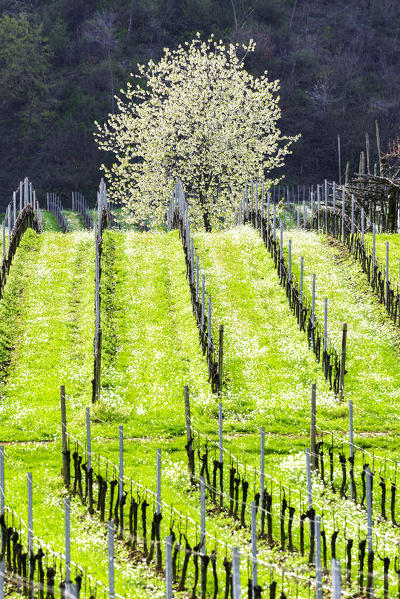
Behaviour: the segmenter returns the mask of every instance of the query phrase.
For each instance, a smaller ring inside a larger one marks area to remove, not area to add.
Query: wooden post
[[[219,327],[219,336],[218,359],[218,366],[219,388],[219,394],[221,395],[222,391],[223,379],[223,345],[224,329],[224,325],[221,324]]]
[[[386,245],[386,262],[385,283],[385,292],[386,306],[388,310],[389,308],[389,243],[387,240]]]
[[[273,240],[275,243],[276,239],[276,206],[274,202],[273,209]]]
[[[114,569],[114,524],[113,520],[109,520],[107,528],[108,528],[108,563],[109,585],[109,599],[115,599],[115,592]]]
[[[332,559],[332,596],[331,594],[332,599],[341,599],[342,595],[341,586],[341,575],[340,560]]]
[[[344,385],[345,367],[346,355],[347,333],[347,323],[343,324],[342,342],[342,346],[341,359],[340,368],[339,391],[339,401],[343,401],[344,397]]]
[[[310,438],[311,462],[311,467],[313,470],[317,468],[318,464],[317,462],[316,447],[316,385],[317,384],[313,383],[311,389],[311,415]]]
[[[376,135],[377,147],[379,162],[379,175],[382,176],[381,157],[380,137],[378,122],[376,119],[375,123],[376,127]]]
[[[353,402],[351,399],[349,402],[349,432],[350,452],[350,457],[353,458],[354,456],[354,441],[353,420]]]
[[[264,509],[264,499],[265,477],[265,430],[263,426],[260,429],[260,501],[261,515]]]
[[[27,475],[27,485],[28,507],[28,558],[32,557],[33,551],[33,506],[32,483],[32,474],[30,471]]]
[[[362,245],[364,249],[365,233],[365,217],[364,208],[362,208],[361,211],[361,221],[362,239]]]
[[[306,452],[306,468],[307,490],[307,497],[308,509],[311,509],[313,504],[312,497],[312,489],[311,468],[310,451],[307,447]]]
[[[341,179],[342,181],[341,174],[341,142],[340,135],[339,133],[337,137],[338,139],[338,167],[339,183],[341,186]]]
[[[6,233],[5,224],[5,220],[3,220],[2,227],[3,246],[3,262],[6,258]]]
[[[300,264],[300,301],[301,305],[303,301],[303,289],[304,269],[304,257],[301,257]]]
[[[8,230],[9,239],[8,241],[10,246],[11,237],[12,225],[11,208],[11,204],[9,204],[7,208],[7,214]]]
[[[254,500],[251,504],[251,540],[252,562],[252,595],[253,599],[256,599],[257,577],[258,572],[257,571],[257,505]]]
[[[200,478],[200,555],[203,556],[206,554],[206,517],[205,494],[205,480],[203,475]]]
[[[341,238],[342,243],[345,243],[345,187],[343,187],[342,194],[342,239]]]
[[[60,391],[61,413],[61,421],[62,443],[63,465],[63,475],[64,485],[69,489],[70,481],[70,465],[68,452],[67,435],[66,405],[65,398],[65,386],[61,384]]]
[[[373,289],[375,286],[375,265],[376,245],[376,226],[374,222],[372,226],[373,231],[372,248],[372,274],[371,278]]]
[[[232,551],[232,591],[233,599],[241,599],[240,571],[240,557],[239,548],[233,546]]]
[[[333,198],[333,209],[334,229],[334,236],[336,239],[337,235],[337,229],[336,210],[336,184],[337,183],[333,182],[332,192]]]
[[[71,580],[70,577],[71,562],[70,557],[70,497],[66,497],[64,501],[65,513],[65,588],[66,596],[70,597]]]
[[[316,586],[316,590],[315,599],[322,599],[322,578],[321,555],[321,537],[320,530],[321,520],[320,516],[316,516],[315,519],[315,568]]]
[[[90,418],[90,407],[86,407],[86,430],[87,452],[87,470],[90,471],[91,467],[91,439]]]
[[[372,474],[369,467],[367,467],[365,472],[366,476],[366,484],[367,506],[367,529],[368,551],[369,554],[373,552],[372,526]]]
[[[172,583],[173,585],[172,574],[172,540],[170,535],[165,538],[165,569],[166,591],[166,599],[173,599],[173,590]]]
[[[220,469],[219,473],[219,477],[220,495],[219,494],[220,510],[223,506],[223,476],[224,468],[223,445],[223,413],[222,404],[223,403],[219,402],[218,407],[218,435],[219,457],[219,465]]]
[[[119,428],[119,500],[121,505],[123,496],[124,480],[124,473],[123,450],[123,425],[120,425]]]
[[[311,219],[311,226],[313,229],[313,223],[314,205],[314,191],[311,191],[310,197],[310,201]]]
[[[211,353],[212,331],[212,304],[211,299],[212,298],[208,297],[208,324],[207,345],[208,349],[207,356],[208,363],[209,373],[211,373]]]
[[[189,387],[185,385],[184,390],[185,416],[186,431],[187,443],[186,447],[188,455],[188,460],[191,483],[194,484],[195,465],[194,458],[194,452],[192,446],[192,438],[191,421],[190,404]]]
[[[313,273],[312,284],[312,301],[311,318],[312,324],[314,328],[315,322],[315,311],[316,291],[316,275],[317,274]]]
[[[156,471],[157,478],[156,483],[156,512],[157,514],[161,514],[161,450],[159,447],[156,451],[156,462],[157,466]]]

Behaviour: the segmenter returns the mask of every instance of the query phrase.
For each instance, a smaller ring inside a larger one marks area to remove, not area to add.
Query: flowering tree
[[[269,185],[274,182],[267,176],[271,169],[283,165],[284,156],[290,153],[289,146],[296,138],[282,137],[276,123],[280,117],[278,81],[269,82],[265,73],[259,78],[252,77],[244,68],[244,57],[256,47],[253,41],[242,47],[242,59],[238,57],[238,45],[227,46],[211,37],[207,42],[201,41],[198,33],[197,38],[174,51],[167,49],[159,62],[139,66],[138,79],[145,82],[146,87],[128,82],[127,88],[117,100],[118,112],[110,116],[102,127],[97,123],[96,140],[99,148],[113,153],[116,159],[111,168],[102,167],[108,180],[111,197],[124,202],[138,219],[150,217],[153,223],[160,223],[165,220],[165,214],[176,178],[180,177],[186,190],[192,222],[204,225],[207,230],[220,223],[231,224],[245,183],[252,176]]]

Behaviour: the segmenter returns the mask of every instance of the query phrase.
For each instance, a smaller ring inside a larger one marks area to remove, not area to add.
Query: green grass
[[[155,457],[157,446],[163,449],[162,499],[183,513],[180,529],[184,531],[186,515],[199,523],[199,491],[189,492],[184,430],[183,385],[190,385],[193,423],[198,430],[217,439],[217,398],[212,396],[192,310],[181,243],[176,233],[105,232],[102,259],[102,302],[103,358],[101,400],[92,411],[92,448],[118,464],[118,424],[124,424],[125,473],[155,492]],[[94,282],[93,235],[83,231],[70,234],[48,233],[40,236],[28,231],[15,259],[0,308],[0,356],[6,370],[2,394],[0,440],[13,443],[6,447],[7,500],[26,519],[25,480],[27,470],[34,472],[35,500],[35,533],[61,550],[63,546],[63,489],[61,475],[59,385],[66,384],[68,430],[84,441],[84,407],[90,403],[93,360]],[[243,464],[259,467],[259,425],[266,426],[266,471],[305,497],[304,448],[308,443],[310,384],[318,381],[318,418],[337,429],[347,428],[346,406],[338,406],[290,309],[273,264],[258,235],[251,227],[240,227],[230,231],[196,235],[196,245],[213,304],[215,329],[222,322],[225,326],[224,444]],[[332,333],[340,341],[341,318],[358,310],[349,339],[349,391],[356,402],[356,432],[371,430],[375,415],[384,413],[383,394],[371,398],[359,382],[369,377],[367,372],[350,375],[350,367],[355,368],[365,332],[378,326],[374,348],[384,336],[387,352],[395,340],[381,333],[389,326],[383,313],[352,263],[337,261],[333,250],[311,234],[303,239],[302,251],[310,253],[306,260],[307,284],[310,276],[309,264],[319,272],[317,280],[332,286]],[[107,584],[105,527],[73,501],[73,559]],[[126,551],[118,545],[117,592],[135,597],[163,597],[163,584],[140,562],[129,566]],[[349,520],[348,529],[365,526],[365,514],[339,501],[315,482],[315,497],[323,504],[327,531],[336,528],[332,513]],[[208,513],[207,530],[221,541],[249,550],[249,532],[237,528],[225,517]],[[277,547],[270,549],[260,543],[260,556],[291,569],[300,567],[307,577],[310,571],[296,553],[283,558]],[[395,436],[359,437],[358,441],[380,454],[398,455]],[[387,548],[392,547],[390,527],[376,522],[377,533],[388,538]],[[370,362],[378,372],[388,373],[387,357],[381,362]],[[279,514],[279,492],[274,495],[274,514]],[[164,513],[163,530],[167,535],[170,517]],[[251,499],[256,481],[248,474]],[[275,518],[274,530],[278,537],[279,517]],[[269,578],[268,569],[262,572],[263,582]],[[364,403],[363,422],[358,410]],[[293,247],[300,245],[300,232]],[[245,565],[241,573],[245,584]]]
[[[348,326],[348,343],[347,347],[345,389],[346,400],[352,399],[355,406],[355,428],[360,431],[377,431],[398,432],[400,427],[400,376],[399,333],[388,319],[384,307],[379,304],[358,264],[339,244],[333,244],[317,234],[294,230],[285,234],[285,245],[290,237],[293,242],[292,254],[295,272],[299,270],[300,256],[304,257],[305,288],[311,297],[312,273],[316,273],[316,311],[321,322],[323,322],[323,305],[324,297],[328,297],[328,333],[340,353],[342,326],[345,321]],[[390,420],[385,417],[385,412],[389,401],[391,408]]]
[[[274,265],[257,232],[249,227],[239,227],[235,229],[209,235],[200,233],[195,236],[195,247],[200,256],[200,266],[206,274],[206,289],[212,298],[214,323],[225,325],[224,351],[224,370],[226,381],[226,395],[224,405],[231,427],[237,431],[255,431],[260,425],[267,425],[269,431],[274,432],[304,434],[308,427],[308,411],[311,383],[318,382],[320,402],[328,417],[335,414],[337,410],[333,394],[329,389],[321,369],[307,343],[304,333],[300,332],[295,318],[290,311],[285,292],[280,286]]]
[[[400,236],[397,234],[376,234],[376,256],[381,263],[385,274],[386,264],[386,243],[389,242],[389,272],[393,281],[398,284],[399,280],[399,271],[400,249]],[[366,234],[365,238],[369,245],[372,252],[372,234]]]
[[[27,238],[35,244],[35,251],[26,273],[23,288],[23,304],[14,325],[21,331],[12,349],[7,373],[7,384],[2,390],[0,437],[2,441],[55,438],[59,431],[59,385],[65,384],[70,404],[74,405],[74,416],[79,422],[80,412],[90,399],[89,389],[92,372],[93,299],[93,240],[90,233],[82,233],[66,235],[55,233],[38,236],[33,240],[33,234],[29,233]],[[16,260],[20,260],[18,251]],[[2,323],[8,319],[4,316]],[[37,418],[39,412],[42,418]]]
[[[56,216],[52,213],[48,211],[44,210],[42,211],[43,217],[43,230],[46,232],[56,232],[60,231],[60,228],[58,224]]]
[[[73,231],[77,231],[82,230],[85,228],[80,214],[77,212],[70,210],[64,210],[65,215],[68,220]]]
[[[97,414],[104,420],[126,422],[128,435],[147,436],[158,434],[173,434],[182,433],[184,429],[183,398],[183,387],[186,383],[190,387],[193,410],[202,413],[216,410],[216,401],[212,396],[208,380],[206,364],[200,349],[197,330],[192,312],[181,244],[176,233],[123,233],[107,231],[104,237],[102,323],[104,330],[104,348],[101,399]]]

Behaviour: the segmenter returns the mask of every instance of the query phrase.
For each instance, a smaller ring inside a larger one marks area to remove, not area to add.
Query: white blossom
[[[96,141],[99,147],[114,154],[115,161],[111,168],[102,166],[109,183],[109,193],[112,198],[127,205],[136,220],[150,219],[154,225],[163,222],[175,179],[180,176],[187,194],[192,222],[205,225],[206,230],[221,223],[231,224],[246,182],[252,175],[267,186],[278,181],[269,178],[271,169],[283,165],[284,156],[290,152],[289,145],[298,138],[283,137],[277,126],[281,113],[279,105],[279,81],[268,81],[266,72],[259,79],[247,73],[244,67],[244,57],[256,47],[251,39],[248,46],[226,45],[212,37],[206,42],[201,40],[199,34],[193,41],[172,51],[166,49],[160,61],[138,66],[139,74],[135,76],[140,82],[136,86],[130,81],[117,99],[118,113],[109,116],[108,120],[102,127],[97,123]],[[239,49],[244,56],[238,57]]]

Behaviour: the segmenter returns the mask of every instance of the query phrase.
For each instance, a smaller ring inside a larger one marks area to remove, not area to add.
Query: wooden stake
[[[377,149],[378,153],[379,171],[379,175],[382,176],[381,154],[380,135],[378,123],[377,119],[375,122],[376,129],[376,133]]]
[[[65,387],[63,384],[60,388],[61,415],[61,421],[62,443],[63,465],[63,473],[64,485],[69,489],[70,481],[70,465],[68,455],[67,432],[66,408],[65,395]]]
[[[187,445],[189,471],[192,484],[194,484],[195,465],[194,460],[194,455],[192,447],[192,440],[191,421],[190,404],[189,387],[185,385],[184,390],[185,414]]]
[[[347,323],[343,323],[342,344],[342,348],[340,368],[339,392],[339,401],[343,401],[344,397],[344,385],[345,367],[346,355],[347,333]]]
[[[366,145],[366,155],[367,169],[367,173],[370,174],[370,144],[369,135],[366,131],[365,137]]]
[[[221,395],[222,391],[223,379],[223,345],[224,329],[224,325],[221,324],[219,327],[219,335],[218,358],[218,365],[219,387],[219,394]]]
[[[310,438],[311,460],[311,465],[312,469],[316,469],[317,465],[316,446],[316,385],[317,384],[313,383],[311,389],[311,415]]]

